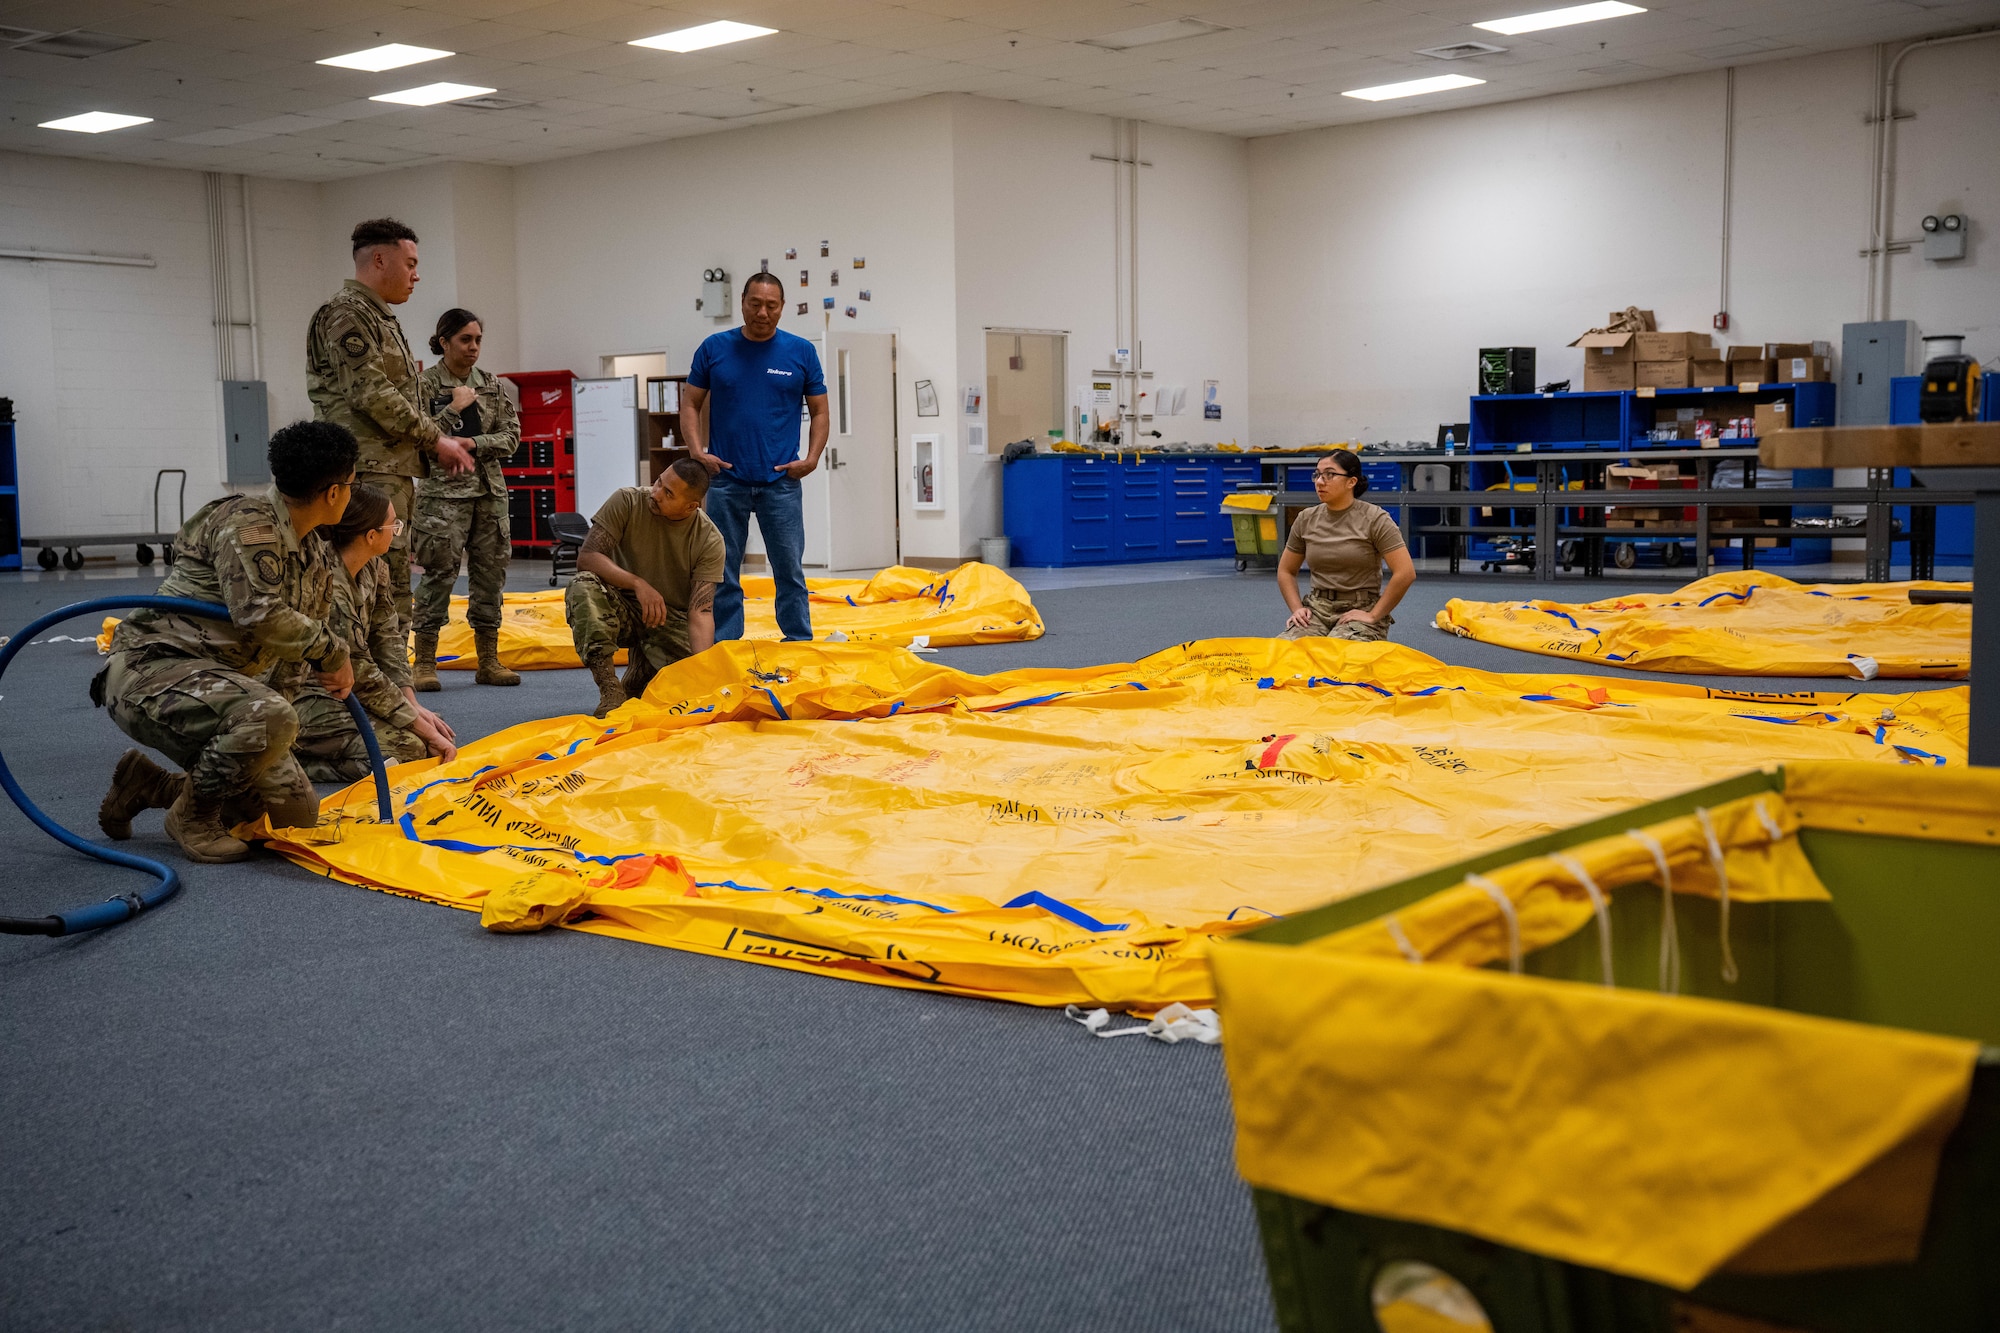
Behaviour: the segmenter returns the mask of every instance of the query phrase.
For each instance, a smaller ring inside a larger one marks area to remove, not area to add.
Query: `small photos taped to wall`
[[[802,288],[809,286],[809,270],[802,268],[799,272],[799,280],[798,285]]]
[[[839,284],[839,271],[836,269],[829,272],[829,285],[837,287]]]
[[[807,314],[809,310],[809,303],[805,301],[799,301],[796,307],[796,314],[801,315]]]
[[[866,302],[872,301],[872,292],[868,289],[862,289],[858,295],[860,300]]]
[[[846,316],[851,319],[857,317],[858,313],[856,306],[847,306],[845,309]]]
[[[797,259],[797,249],[794,247],[788,247],[785,252],[784,258],[788,261],[792,261]]]
[[[828,296],[823,299],[823,308],[827,310],[831,310],[835,308],[835,298]]]
[[[825,258],[830,256],[830,243],[823,239],[820,243],[820,257]]]
[[[853,258],[852,263],[853,268],[857,270],[865,269],[866,265],[866,258],[858,256]]]

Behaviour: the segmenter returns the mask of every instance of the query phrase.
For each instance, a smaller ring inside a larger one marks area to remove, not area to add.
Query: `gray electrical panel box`
[[[1892,378],[1917,373],[1911,361],[1919,344],[1913,321],[1896,320],[1844,324],[1837,406],[1838,425],[1885,425],[1890,423]]]
[[[225,380],[221,382],[225,447],[225,480],[231,484],[268,484],[271,480],[268,462],[269,429],[267,387],[264,381]]]

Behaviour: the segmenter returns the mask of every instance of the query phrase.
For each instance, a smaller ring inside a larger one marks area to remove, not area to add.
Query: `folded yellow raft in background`
[[[1671,593],[1629,594],[1584,604],[1537,600],[1480,603],[1453,598],[1436,616],[1435,627],[1481,641],[1532,652],[1655,671],[1697,674],[1923,679],[1961,679],[1970,671],[1970,604],[1912,605],[1910,589],[1969,589],[1969,583],[1801,584],[1761,571],[1715,574]]]
[[[933,647],[1039,639],[1045,630],[1027,590],[1000,568],[971,561],[945,573],[901,566],[887,568],[868,579],[808,578],[814,638],[908,646],[920,637]],[[500,643],[501,663],[518,671],[581,667],[566,620],[562,589],[504,594]],[[451,598],[450,620],[438,639],[439,669],[474,669],[477,663],[463,595]],[[775,619],[774,584],[769,577],[745,577],[745,638],[772,641],[781,638]]]
[[[659,672],[643,695],[601,721],[582,715],[523,724],[467,746],[448,767],[428,761],[391,768],[396,824],[377,824],[370,782],[327,799],[320,829],[285,833],[277,847],[333,877],[473,910],[500,931],[555,925],[862,980],[1036,1003],[1147,1006],[1210,1000],[1209,939],[1469,854],[1783,758],[1856,758],[1888,763],[1963,764],[1967,705],[1962,688],[1908,695],[1758,694],[1592,676],[1504,675],[1454,668],[1398,644],[1238,639],[1189,643],[1130,664],[972,675],[905,652],[858,645],[727,643]]]

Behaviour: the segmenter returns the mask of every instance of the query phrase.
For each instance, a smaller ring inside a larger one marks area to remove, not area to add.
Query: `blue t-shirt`
[[[799,457],[802,399],[827,393],[820,361],[813,343],[780,329],[764,342],[749,340],[739,328],[716,333],[704,339],[691,361],[687,384],[710,392],[708,449],[732,467],[719,475],[745,484],[767,484],[782,478],[774,468]]]

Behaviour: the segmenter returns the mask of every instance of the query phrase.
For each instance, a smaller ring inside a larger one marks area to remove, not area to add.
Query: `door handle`
[[[839,459],[837,446],[829,449],[829,465],[830,469],[839,469],[842,465]]]

